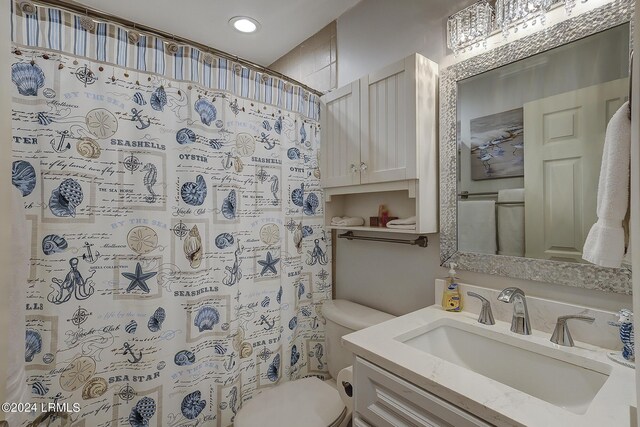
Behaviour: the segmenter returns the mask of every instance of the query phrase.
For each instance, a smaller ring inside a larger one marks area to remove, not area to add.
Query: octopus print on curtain
[[[22,193],[31,233],[20,243],[32,247],[30,278],[28,288],[25,352],[28,380],[35,401],[81,404],[80,411],[71,415],[77,426],[144,426],[231,425],[241,403],[259,391],[287,380],[312,375],[325,376],[324,331],[321,303],[331,295],[330,237],[323,229],[322,193],[319,188],[317,98],[301,89],[230,64],[220,58],[201,59],[197,49],[174,48],[149,37],[116,36],[124,30],[107,23],[88,29],[78,25],[79,17],[58,10],[38,7],[33,15],[14,9],[13,102],[13,183]]]

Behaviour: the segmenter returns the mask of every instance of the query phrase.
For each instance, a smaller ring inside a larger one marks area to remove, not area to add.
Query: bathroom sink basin
[[[448,319],[443,319],[429,325],[427,329],[418,329],[396,337],[398,341],[463,368],[467,369],[532,396],[579,415],[586,413],[589,406],[609,377],[611,370],[610,366],[600,362],[567,354],[560,350],[532,342],[525,337],[512,336]]]

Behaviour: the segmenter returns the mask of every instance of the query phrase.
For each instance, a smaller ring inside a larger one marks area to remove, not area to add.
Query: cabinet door
[[[365,426],[370,425],[377,427],[492,427],[488,423],[434,395],[360,358],[356,358],[356,362],[354,366],[355,394],[355,420],[363,420],[359,424]]]
[[[361,79],[361,100],[362,110],[361,121],[362,141],[361,146],[362,168],[361,183],[385,182],[417,178],[415,168],[407,168],[410,162],[416,163],[415,117],[416,113],[415,98],[415,77],[415,69],[412,56],[382,69]]]
[[[323,109],[321,116],[321,122],[323,135],[321,146],[321,182],[323,187],[327,188],[360,184],[360,93],[359,80],[336,90],[322,97]]]

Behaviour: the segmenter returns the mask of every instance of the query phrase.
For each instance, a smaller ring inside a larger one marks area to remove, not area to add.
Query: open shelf
[[[384,233],[407,234],[415,235],[416,234],[421,234],[414,230],[410,230],[392,229],[381,227],[356,226],[330,226],[325,227],[328,229],[333,230],[356,231],[377,232]]]
[[[352,193],[338,193],[344,189],[330,189],[331,197],[325,199],[325,228],[330,229],[352,231],[416,235],[437,232],[437,228],[434,224],[430,224],[428,219],[421,222],[420,211],[425,213],[426,209],[420,210],[419,203],[415,196],[416,192],[412,190],[418,185],[417,181],[402,182],[403,189],[379,191]],[[416,229],[412,230],[395,229],[391,228],[370,226],[369,221],[371,216],[377,216],[378,208],[383,203],[389,210],[389,215],[400,219],[417,216]],[[331,218],[343,216],[364,218],[365,222],[364,226],[337,226],[331,224]],[[363,189],[367,190],[368,186],[362,185]]]

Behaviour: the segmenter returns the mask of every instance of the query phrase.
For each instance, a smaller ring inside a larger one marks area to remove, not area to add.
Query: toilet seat
[[[330,427],[339,426],[344,419],[347,411],[336,389],[316,377],[311,377],[287,382],[264,391],[245,403],[238,413],[234,421],[234,427],[291,427],[304,425],[306,427]]]

